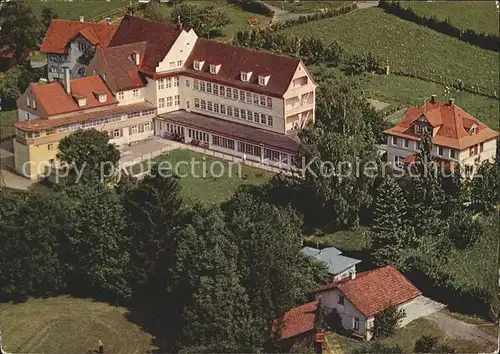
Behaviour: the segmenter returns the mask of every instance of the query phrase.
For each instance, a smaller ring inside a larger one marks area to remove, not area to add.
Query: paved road
[[[427,316],[426,318],[438,324],[441,330],[443,331],[448,335],[456,338],[474,341],[479,344],[497,344],[499,339],[483,331],[476,325],[464,322],[453,317],[442,311]]]
[[[379,3],[379,1],[359,1],[358,0],[357,5],[359,9],[364,9],[373,7],[377,7]]]

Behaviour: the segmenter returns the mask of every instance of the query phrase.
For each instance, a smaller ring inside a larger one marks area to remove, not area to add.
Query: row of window
[[[200,131],[193,129],[188,129],[188,137],[192,139],[209,143],[209,134],[205,132]]]
[[[239,100],[240,102],[244,102],[272,109],[272,98],[241,90],[233,88],[194,79],[193,84],[193,88],[199,91],[211,93],[215,95],[223,96],[230,99]]]
[[[169,64],[170,68],[178,67],[183,65],[183,61],[182,60],[178,60],[177,62],[177,66],[176,63],[175,61],[170,61]]]
[[[138,98],[140,97],[140,93],[139,89],[134,89],[133,88],[132,93],[133,98]],[[125,97],[125,93],[122,91],[117,93],[117,97],[119,101],[123,101]]]
[[[169,123],[160,121],[160,130],[164,129],[163,128],[163,124],[166,124],[166,132],[171,133],[176,133],[180,135],[180,136],[184,136],[184,127]]]
[[[448,153],[448,157],[454,159],[456,158],[456,150],[450,148]],[[409,148],[410,141],[409,139],[401,138],[403,143],[401,145],[405,148]],[[444,148],[441,146],[437,146],[437,155],[440,156],[444,156]],[[394,136],[392,136],[392,145],[397,147],[398,143],[398,137]],[[414,150],[418,149],[417,148],[417,142],[414,142]]]
[[[165,108],[166,105],[166,107],[179,106],[180,104],[180,95],[174,95],[176,96],[171,96],[164,98],[159,98],[158,103],[158,108]]]
[[[157,80],[157,86],[159,90],[161,90],[167,88],[178,87],[179,85],[179,77],[176,77],[172,78],[166,78]]]
[[[251,121],[255,123],[271,126],[273,126],[273,117],[262,113],[254,112],[227,105],[216,103],[210,101],[206,101],[202,99],[194,98],[194,104],[195,108],[197,108],[220,114],[222,114],[240,119]]]
[[[64,56],[50,55],[49,58],[51,61],[56,62],[64,63],[69,62],[69,56]]]

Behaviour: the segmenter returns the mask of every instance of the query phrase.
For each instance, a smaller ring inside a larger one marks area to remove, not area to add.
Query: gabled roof
[[[146,83],[144,77],[140,74],[139,69],[132,57],[132,52],[137,52],[142,62],[145,53],[147,42],[142,42],[134,43],[120,46],[105,48],[97,50],[96,53],[89,66],[89,73],[94,69],[100,74],[106,72],[106,82],[113,92],[123,91],[145,86]]]
[[[436,135],[433,138],[433,144],[458,149],[463,149],[496,137],[500,134],[491,129],[485,124],[466,112],[454,103],[445,103],[437,100],[433,103],[429,102],[420,107],[409,107],[405,119],[399,122],[396,126],[386,130],[386,134],[399,136],[410,139],[416,140],[420,140],[420,136],[415,134],[413,126],[422,116],[433,128],[438,128]],[[477,133],[470,135],[467,131],[473,124],[477,125]]]
[[[156,67],[165,57],[183,30],[179,29],[178,25],[157,22],[126,15],[122,20],[117,30],[110,43],[110,47],[120,46],[140,42],[147,42],[144,54],[144,58],[141,64],[141,70],[155,72]]]
[[[342,252],[334,247],[330,247],[322,249],[321,250],[309,247],[304,247],[300,252],[308,256],[313,257],[318,260],[322,261],[326,263],[328,267],[328,272],[331,274],[337,274],[361,262],[360,260],[348,257],[341,255]]]
[[[64,54],[68,53],[69,48],[68,43],[73,39],[79,35],[81,35],[87,39],[92,45],[103,48],[108,46],[110,41],[118,26],[111,25],[74,21],[54,19],[51,23],[47,32],[43,43],[41,49],[42,52]]]
[[[275,338],[281,340],[291,338],[304,333],[314,330],[315,319],[319,303],[317,300],[300,306],[295,307],[286,312],[281,319],[274,320],[272,324],[272,328],[271,332],[272,336],[279,334],[279,338]],[[275,333],[278,329],[279,333]]]
[[[391,305],[398,305],[409,301],[422,294],[419,290],[400,273],[397,269],[392,266],[385,266],[385,267],[361,273],[360,273],[353,279],[347,279],[327,284],[313,291],[315,293],[319,293],[336,289],[342,292],[347,299],[366,317],[373,316]]]
[[[290,57],[277,55],[269,53],[231,45],[215,41],[202,38],[198,38],[189,58],[187,60],[185,64],[186,71],[199,78],[223,84],[225,83],[235,87],[268,94],[281,97],[287,90],[298,66],[301,63],[299,59]],[[258,75],[268,75],[268,73],[272,73],[269,81],[265,87],[258,84]],[[214,75],[209,72],[209,64],[222,64],[218,73]],[[198,71],[193,68],[193,62],[196,60],[204,61],[205,64],[202,71]],[[252,72],[249,82],[245,82],[240,79],[241,71],[246,72]]]
[[[38,103],[42,106],[48,117],[66,113],[82,111],[92,108],[102,107],[117,103],[117,102],[110,90],[99,76],[92,76],[70,80],[71,94],[67,93],[62,83],[58,82],[31,84],[29,89]],[[93,91],[97,91],[107,94],[106,101],[101,104]],[[86,97],[86,106],[79,107],[73,96]],[[20,108],[25,105],[26,97],[26,92],[18,99],[17,103]]]

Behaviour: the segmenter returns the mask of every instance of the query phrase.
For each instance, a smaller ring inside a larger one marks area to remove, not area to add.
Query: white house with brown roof
[[[184,143],[197,145],[238,157],[284,168],[290,168],[298,147],[297,132],[309,122],[314,122],[316,85],[302,62],[298,59],[266,53],[199,38],[193,30],[174,25],[125,16],[118,28],[100,31],[96,28],[81,27],[86,23],[68,21],[52,22],[42,48],[47,52],[71,53],[67,41],[83,35],[97,50],[86,72],[87,78],[69,80],[68,76],[61,83],[33,84],[18,100],[19,120],[16,124],[16,168],[19,172],[27,161],[36,160],[37,166],[54,160],[57,152],[56,142],[70,131],[97,126],[110,134],[112,141],[119,145],[128,144],[146,138],[152,134]],[[33,165],[29,174],[34,180],[42,173],[40,168]],[[106,100],[91,108],[99,92],[105,92]],[[79,106],[82,99],[87,100],[85,105]],[[61,33],[70,29],[72,34]]]
[[[451,99],[447,102],[439,101],[434,94],[429,101],[420,107],[409,107],[405,118],[393,127],[384,132],[387,136],[387,142],[385,148],[387,152],[387,161],[392,163],[394,167],[400,167],[406,162],[412,162],[413,158],[418,152],[418,144],[422,134],[426,131],[432,132],[433,140],[433,146],[432,155],[440,160],[472,167],[485,160],[493,160],[496,155],[496,138],[500,135],[485,124],[462,109]]]
[[[80,21],[75,21],[55,19],[51,22],[41,47],[41,51],[47,55],[47,75],[49,81],[59,80],[63,80],[65,67],[70,69],[71,78],[76,78],[85,76],[86,72],[86,65],[82,64],[78,60],[86,50],[107,47],[117,28],[117,26],[105,24],[90,23],[84,22],[82,17]]]
[[[409,309],[417,304],[417,311],[413,311],[423,316],[427,314],[425,309],[419,307],[423,294],[392,265],[376,269],[356,274],[349,278],[331,282],[313,291],[317,300],[321,298],[321,305],[327,312],[335,309],[341,317],[343,328],[355,335],[369,340],[374,336],[372,332],[375,316],[389,306],[397,306],[401,309]],[[412,319],[416,318],[413,312]]]

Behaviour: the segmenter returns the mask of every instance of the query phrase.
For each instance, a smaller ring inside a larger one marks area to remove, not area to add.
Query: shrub
[[[456,351],[455,349],[445,344],[440,343],[438,338],[435,336],[423,336],[415,342],[414,351],[416,353],[455,353]]]
[[[344,332],[344,328],[342,324],[342,319],[340,315],[336,309],[334,309],[329,313],[324,315],[323,322],[324,320],[324,326],[328,329],[335,332],[340,333]]]
[[[378,338],[388,336],[394,334],[394,333],[398,327],[399,322],[406,316],[404,309],[398,309],[398,306],[391,305],[385,309],[375,316],[373,331],[373,337]]]

